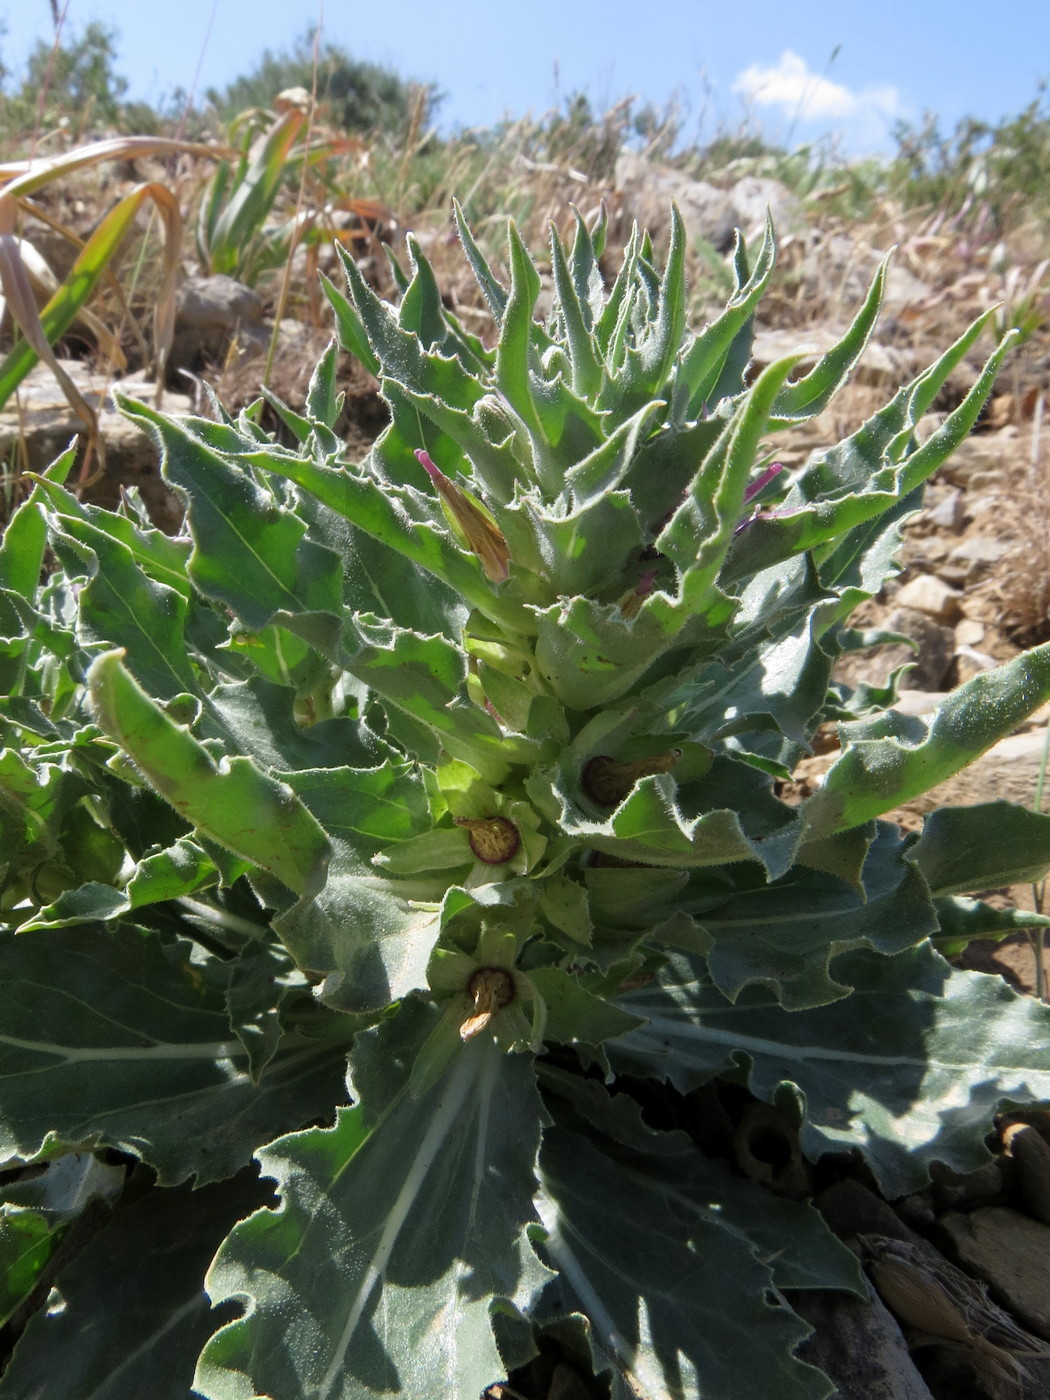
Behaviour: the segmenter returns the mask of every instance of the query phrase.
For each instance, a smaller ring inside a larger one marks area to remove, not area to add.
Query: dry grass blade
[[[72,408],[87,428],[88,445],[83,472],[88,473],[93,451],[97,451],[100,464],[104,463],[104,449],[99,436],[97,415],[80,393],[55,356],[43,328],[19,246],[19,241],[14,234],[17,207],[11,195],[0,195],[0,281],[8,307],[31,348],[50,368]]]
[[[50,350],[83,307],[102,274],[117,253],[133,221],[147,199],[152,200],[160,212],[165,231],[164,270],[161,288],[154,308],[157,370],[157,397],[162,393],[164,365],[174,329],[175,285],[183,225],[175,198],[166,186],[154,182],[137,186],[111,209],[82,248],[66,281],[60,286],[38,316],[25,271],[14,273],[15,240],[9,245],[8,278],[14,277],[14,294],[7,294],[11,311],[26,339],[12,350],[0,365],[0,402],[6,399],[39,357],[55,369],[55,362]],[[8,227],[13,227],[15,203],[9,194],[0,196],[6,206]],[[66,377],[56,370],[56,375],[68,396]],[[40,349],[47,346],[46,356]]]
[[[58,156],[0,164],[0,181],[6,195],[20,199],[75,171],[109,160],[130,160],[144,156],[182,153],[204,156],[212,160],[237,155],[236,151],[228,148],[163,138],[126,136],[90,144]]]
[[[1029,450],[1026,462],[1017,461],[998,500],[1001,510],[1000,536],[1012,542],[1006,558],[1009,568],[997,582],[998,601],[1008,633],[1027,644],[1042,641],[1050,628],[1050,502],[1046,492],[1043,434],[1046,405],[1045,392],[1040,391],[1033,406]]]
[[[140,187],[138,193],[142,198],[151,197],[160,215],[165,230],[162,281],[154,309],[154,342],[156,391],[155,401],[158,406],[162,403],[166,363],[174,335],[177,282],[182,236],[182,218],[175,196],[166,186],[154,182]]]
[[[59,280],[44,257],[28,239],[15,237],[15,241],[35,298],[39,304],[45,303],[59,291],[60,285]],[[126,357],[118,341],[98,317],[88,308],[84,307],[79,310],[74,320],[91,333],[99,349],[119,370],[124,371],[127,367]],[[3,301],[0,297],[0,318],[3,312]]]
[[[922,1250],[906,1241],[875,1235],[859,1236],[864,1252],[866,1267],[881,1297],[899,1321],[919,1334],[918,1341],[937,1340],[963,1346],[994,1366],[997,1372],[1016,1385],[1018,1377],[1025,1373],[1020,1357],[1050,1358],[1050,1346],[1019,1327],[1012,1318],[990,1299],[984,1286],[932,1250]]]
[[[19,208],[31,194],[78,170],[109,160],[175,153],[202,154],[213,159],[225,153],[218,148],[166,138],[118,137],[84,146],[59,156],[0,164],[0,281],[8,309],[24,336],[24,344],[15,347],[0,367],[0,399],[7,398],[38,358],[48,365],[74,411],[86,427],[88,442],[81,480],[88,476],[93,455],[97,453],[101,467],[104,459],[96,415],[59,363],[51,348],[74,318],[84,313],[84,305],[118,248],[133,218],[146,198],[153,200],[164,224],[165,240],[162,286],[155,309],[155,342],[158,402],[162,392],[164,366],[174,331],[175,287],[183,223],[174,194],[164,185],[154,181],[135,188],[108,214],[84,245],[67,280],[55,289],[43,312],[38,312],[21,240],[15,236]],[[123,355],[110,342],[109,354],[119,363]]]
[[[20,207],[35,220],[50,229],[79,253],[83,251],[86,241],[76,230],[34,199],[26,198],[19,200]],[[136,317],[131,314],[123,288],[111,268],[104,269],[103,277],[109,294],[121,309],[123,326],[127,327],[135,343],[137,352],[142,362],[149,360],[149,351]],[[111,362],[120,367],[123,352],[118,346],[115,350],[103,341],[98,346]]]

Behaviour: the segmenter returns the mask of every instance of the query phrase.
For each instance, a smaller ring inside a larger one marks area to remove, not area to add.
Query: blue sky
[[[780,0],[649,0],[524,0],[512,6],[493,0],[399,0],[394,4],[341,0],[302,6],[294,0],[69,0],[66,22],[74,32],[96,18],[119,31],[120,67],[135,98],[155,99],[179,86],[201,92],[249,70],[266,47],[280,51],[320,18],[325,35],[357,56],[389,65],[409,77],[434,82],[447,97],[438,114],[443,128],[490,124],[504,115],[542,114],[566,94],[584,90],[600,109],[629,94],[661,106],[675,98],[686,114],[686,136],[712,136],[721,124],[735,127],[746,114],[773,136],[800,141],[835,134],[850,153],[891,148],[888,134],[897,118],[918,121],[925,109],[938,112],[947,126],[968,112],[992,120],[1013,114],[1033,98],[1039,79],[1050,76],[1050,0],[1001,0],[993,7],[975,0],[804,1],[792,5]],[[15,71],[34,40],[52,36],[48,0],[0,0],[0,57]]]

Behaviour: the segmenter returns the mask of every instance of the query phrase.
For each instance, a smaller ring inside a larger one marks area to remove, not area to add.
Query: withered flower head
[[[475,972],[468,985],[467,992],[473,1003],[473,1013],[459,1026],[460,1037],[464,1042],[470,1040],[486,1028],[497,1011],[508,1005],[514,998],[516,989],[513,971],[499,967],[482,967]]]
[[[512,859],[520,847],[521,837],[516,825],[506,817],[473,818],[454,817],[454,824],[468,829],[470,847],[476,857],[486,864],[495,865],[504,864]]]
[[[597,803],[604,806],[617,806],[629,793],[640,778],[670,771],[681,756],[681,749],[671,749],[666,752],[634,760],[617,760],[605,755],[597,755],[589,760],[582,771],[582,785],[587,794]]]

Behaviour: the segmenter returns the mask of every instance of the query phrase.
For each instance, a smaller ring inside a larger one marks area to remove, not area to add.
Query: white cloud
[[[890,119],[899,114],[901,107],[899,91],[891,86],[870,87],[855,91],[811,71],[802,57],[790,50],[784,50],[776,66],[751,65],[738,76],[732,90],[759,107],[779,107],[791,119],[797,117],[803,120],[852,122],[874,118]]]

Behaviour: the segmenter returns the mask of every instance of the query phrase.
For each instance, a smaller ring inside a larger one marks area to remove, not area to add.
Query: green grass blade
[[[308,115],[306,108],[293,105],[281,116],[251,158],[225,209],[215,222],[209,248],[211,271],[233,274],[238,270],[252,241],[271,209],[282,182],[287,176],[289,153]]]

